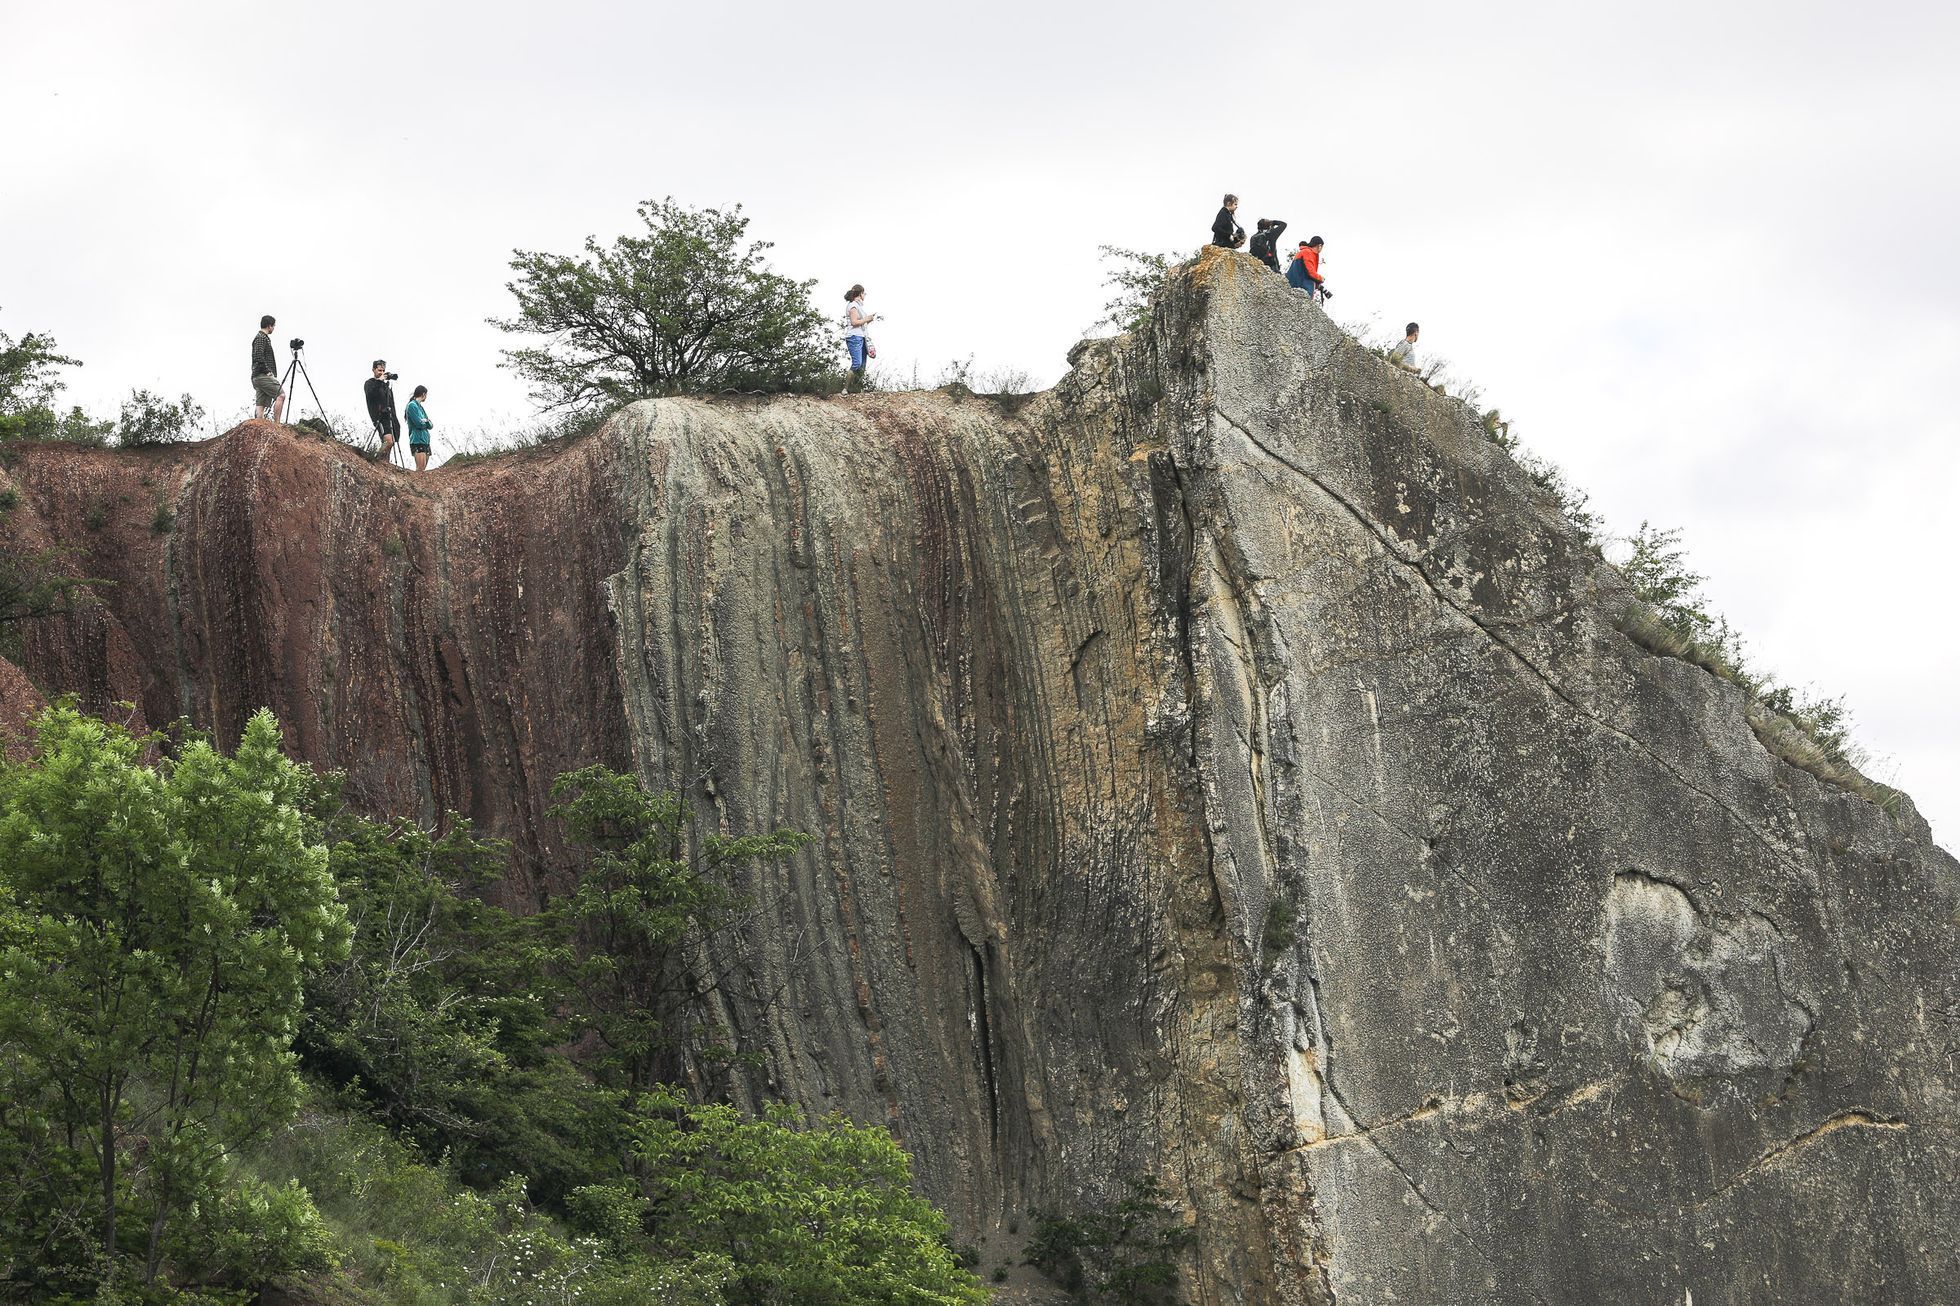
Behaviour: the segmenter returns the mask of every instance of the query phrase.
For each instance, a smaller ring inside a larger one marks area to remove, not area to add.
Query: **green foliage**
[[[726,1268],[710,1255],[675,1264],[620,1257],[595,1238],[571,1236],[531,1204],[522,1179],[509,1175],[479,1191],[463,1186],[371,1122],[348,1116],[315,1099],[293,1125],[252,1150],[247,1159],[257,1181],[271,1185],[298,1184],[311,1194],[349,1285],[368,1299],[404,1306],[648,1306],[725,1306],[717,1286]]]
[[[1113,292],[1105,305],[1105,316],[1095,325],[1111,327],[1120,333],[1135,330],[1147,324],[1152,305],[1168,274],[1178,261],[1173,254],[1151,253],[1110,245],[1100,245],[1098,253],[1109,266],[1103,284]]]
[[[801,1306],[897,1306],[901,1303],[980,1303],[987,1293],[947,1246],[944,1218],[912,1190],[909,1160],[886,1130],[856,1126],[839,1116],[808,1123],[789,1108],[778,1108],[763,1120],[747,1119],[730,1107],[692,1104],[669,1091],[651,1093],[634,1135],[642,1176],[637,1194],[621,1186],[580,1196],[586,1228],[621,1250],[688,1266],[710,1257],[729,1271],[723,1291],[730,1306],[762,1306],[793,1301]]]
[[[75,551],[66,549],[22,550],[0,542],[0,656],[12,656],[18,652],[19,629],[22,624],[48,616],[67,614],[93,601],[93,587],[101,582],[67,574]]]
[[[17,339],[0,330],[0,447],[10,442],[55,440],[98,445],[105,443],[110,424],[91,421],[77,406],[62,414],[57,402],[62,391],[61,369],[82,366],[79,360],[60,353],[52,335],[30,332]]]
[[[1748,719],[1760,739],[1774,754],[1828,781],[1867,798],[1889,811],[1897,809],[1898,793],[1863,776],[1858,769],[1868,760],[1850,739],[1851,718],[1843,697],[1817,697],[1781,684],[1749,663],[1740,635],[1708,603],[1701,590],[1706,577],[1688,567],[1679,529],[1659,529],[1644,521],[1631,539],[1628,557],[1620,568],[1640,602],[1621,617],[1621,631],[1652,651],[1688,661],[1738,685],[1748,697]]]
[[[174,401],[139,387],[123,402],[116,428],[117,442],[124,447],[141,447],[197,439],[199,427],[205,418],[205,410],[187,393]]]
[[[592,1067],[601,1081],[633,1092],[650,1086],[688,1050],[688,1023],[713,978],[693,974],[686,965],[687,944],[695,935],[728,925],[747,903],[726,884],[725,873],[743,865],[788,857],[809,842],[809,835],[786,830],[738,839],[713,834],[701,839],[698,866],[684,806],[678,794],[649,794],[634,777],[595,766],[561,776],[553,786],[554,810],[572,840],[590,850],[572,894],[557,907],[568,925],[573,952],[569,975],[574,1018],[601,1042]]]
[[[430,1157],[447,1156],[456,1173],[472,1185],[491,1186],[513,1171],[530,1177],[532,1192],[555,1205],[573,1188],[622,1173],[624,1115],[620,1098],[587,1080],[556,1048],[570,1037],[559,1016],[566,997],[560,977],[569,960],[554,916],[518,917],[475,896],[501,873],[509,850],[499,842],[480,840],[453,815],[449,833],[439,836],[406,823],[380,823],[336,815],[328,824],[330,862],[353,935],[347,959],[324,970],[309,988],[298,1046],[307,1067]]]
[[[311,775],[282,756],[279,724],[263,710],[251,719],[234,757],[194,740],[172,761],[144,762],[153,740],[86,717],[64,704],[37,716],[35,753],[28,762],[0,765],[0,902],[7,909],[0,946],[0,1101],[7,1102],[3,1148],[12,1153],[22,1197],[0,1235],[12,1273],[49,1288],[157,1276],[177,1218],[223,1198],[226,1146],[261,1132],[291,1115],[299,1091],[290,1044],[306,971],[346,949],[346,926],[309,820]]]
[[[1080,1301],[1135,1306],[1176,1306],[1177,1261],[1194,1236],[1165,1202],[1163,1191],[1153,1179],[1132,1180],[1129,1195],[1111,1206],[1072,1216],[1052,1212],[1035,1215],[1035,1235],[1024,1251],[1027,1263],[1041,1270]]]
[[[728,389],[773,391],[835,388],[836,345],[810,298],[813,281],[798,282],[769,269],[763,257],[771,242],[745,240],[749,221],[738,204],[731,210],[687,208],[668,199],[637,206],[645,234],[620,236],[609,247],[588,236],[582,257],[516,250],[509,265],[517,276],[507,285],[518,305],[512,318],[489,320],[503,331],[546,337],[544,344],[505,351],[506,365],[532,385],[532,397],[541,407],[582,409],[652,397]]]
[[[1528,452],[1515,454],[1519,465],[1533,483],[1544,495],[1550,506],[1563,515],[1578,532],[1585,547],[1596,556],[1603,556],[1604,520],[1591,509],[1589,493],[1575,485],[1557,464]]]
[[[1298,908],[1291,898],[1276,894],[1268,903],[1262,929],[1263,950],[1269,964],[1281,954],[1292,947],[1295,940],[1294,932],[1298,916]]]
[[[151,524],[152,533],[159,535],[169,534],[175,527],[175,512],[168,502],[160,498],[156,503]]]

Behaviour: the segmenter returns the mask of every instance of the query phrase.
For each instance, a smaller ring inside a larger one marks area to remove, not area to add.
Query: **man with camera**
[[[269,417],[276,422],[282,420],[285,395],[280,380],[271,336],[276,324],[273,315],[263,315],[259,332],[254,337],[251,347],[252,361],[251,378],[255,394],[254,418]]]
[[[367,409],[380,441],[379,460],[387,462],[400,436],[400,425],[391,383],[398,378],[398,374],[387,371],[386,360],[376,359],[372,366],[372,377],[365,382],[364,390]]]

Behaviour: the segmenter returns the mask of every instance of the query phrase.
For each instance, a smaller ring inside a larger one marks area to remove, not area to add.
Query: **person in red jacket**
[[[1321,251],[1324,244],[1323,238],[1316,236],[1307,241],[1302,242],[1294,259],[1287,269],[1288,284],[1308,291],[1310,295],[1320,298],[1331,298],[1319,269]]]

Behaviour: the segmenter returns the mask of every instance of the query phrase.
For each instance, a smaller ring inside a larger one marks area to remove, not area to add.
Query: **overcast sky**
[[[638,199],[745,205],[781,270],[815,279],[827,313],[857,279],[890,320],[878,340],[885,360],[932,375],[954,357],[1053,379],[1102,306],[1098,243],[1186,251],[1201,243],[1222,190],[1325,240],[1337,316],[1358,325],[1423,321],[1424,342],[1502,409],[1528,447],[1563,464],[1616,530],[1678,525],[1715,604],[1744,632],[1759,663],[1792,682],[1847,696],[1879,775],[1910,790],[1949,847],[1960,840],[1960,687],[1948,497],[1960,483],[1960,169],[1959,18],[1948,4],[1527,4],[1173,5],[449,4],[108,3],[53,5],[0,0],[0,330],[47,330],[84,363],[71,394],[106,411],[134,384],[193,393],[227,426],[249,404],[247,344],[262,311],[310,342],[309,365],[329,407],[352,414],[368,360],[385,354],[409,384],[428,383],[439,435],[523,419],[523,386],[496,368],[510,249],[566,250],[628,229]]]

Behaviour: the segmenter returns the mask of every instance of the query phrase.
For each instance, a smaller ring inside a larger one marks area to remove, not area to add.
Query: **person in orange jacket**
[[[1301,244],[1295,258],[1289,266],[1286,275],[1289,284],[1322,298],[1331,298],[1331,294],[1325,289],[1325,282],[1319,271],[1321,251],[1324,245],[1323,237],[1315,236]]]

